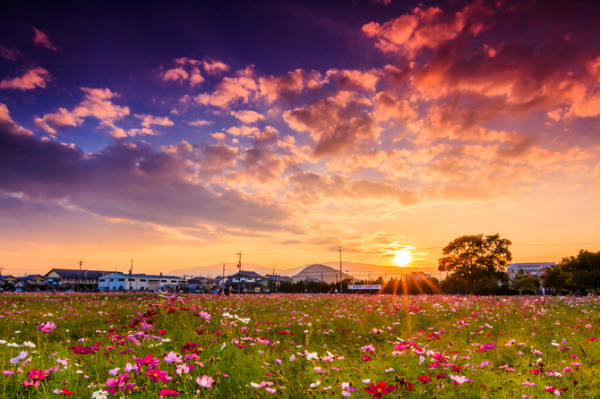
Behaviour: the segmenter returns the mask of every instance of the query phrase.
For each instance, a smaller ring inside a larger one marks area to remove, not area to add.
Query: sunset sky
[[[341,245],[344,261],[383,265],[404,263],[416,267],[436,267],[442,248],[459,235],[498,234],[511,240],[514,262],[558,261],[583,249],[599,251],[599,45],[599,1],[464,1],[424,2],[393,0],[263,1],[141,2],[13,2],[0,6],[0,263],[4,274],[45,273],[52,268],[76,267],[80,259],[88,269],[128,270],[130,258],[139,274],[236,261],[240,250],[244,261],[282,269],[336,260]]]

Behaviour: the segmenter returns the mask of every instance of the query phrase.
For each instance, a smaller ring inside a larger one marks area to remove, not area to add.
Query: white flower
[[[91,398],[94,399],[107,399],[108,392],[103,390],[101,390],[93,392]]]

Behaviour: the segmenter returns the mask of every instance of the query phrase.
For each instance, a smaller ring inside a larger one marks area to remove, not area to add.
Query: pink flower
[[[452,381],[451,380],[451,384],[463,384],[467,382],[472,382],[473,380],[467,377],[463,376],[454,376],[450,374],[449,373],[449,377]]]
[[[44,333],[49,333],[56,329],[56,327],[55,323],[51,322],[45,322],[47,323],[43,323],[37,328],[40,330]]]
[[[211,385],[215,382],[213,378],[209,376],[205,375],[204,375],[201,377],[196,378],[196,380],[197,384],[204,388],[211,388]]]

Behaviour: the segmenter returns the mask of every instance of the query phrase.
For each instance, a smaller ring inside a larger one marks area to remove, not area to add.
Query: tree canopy
[[[468,281],[470,290],[473,294],[476,281],[493,280],[502,281],[506,280],[506,275],[505,271],[512,259],[511,253],[508,249],[512,242],[507,239],[501,238],[499,234],[485,236],[481,234],[479,235],[469,235],[456,238],[443,249],[443,257],[439,259],[439,271],[452,272],[452,276],[466,279]]]
[[[546,288],[553,288],[557,290],[574,290],[579,289],[583,291],[595,292],[598,293],[600,284],[600,252],[591,252],[581,249],[576,257],[572,256],[563,258],[561,262],[553,267],[546,270],[541,277],[543,284]]]

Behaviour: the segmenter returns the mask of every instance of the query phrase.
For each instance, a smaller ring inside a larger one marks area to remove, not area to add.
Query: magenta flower
[[[161,397],[161,398],[167,396],[175,396],[179,395],[179,392],[172,389],[162,389],[158,392]]]
[[[167,382],[172,379],[168,376],[168,372],[160,370],[161,369],[155,368],[151,368],[149,367],[146,372],[145,375],[149,377],[150,378],[152,382],[160,382],[165,383]]]
[[[142,366],[155,366],[161,363],[160,359],[158,358],[154,358],[151,354],[147,354],[142,358],[134,358],[135,362]]]

